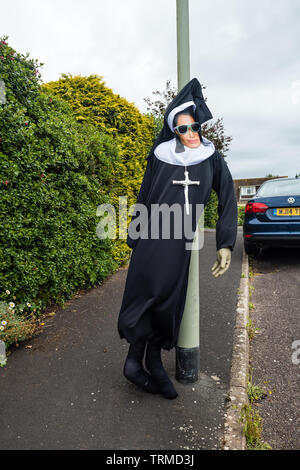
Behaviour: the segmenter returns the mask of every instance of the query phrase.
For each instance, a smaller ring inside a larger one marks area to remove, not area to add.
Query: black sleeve
[[[237,215],[237,202],[233,180],[230,171],[224,158],[220,153],[216,151],[214,157],[214,165],[213,188],[216,192],[218,197],[218,220],[216,226],[216,246],[217,250],[224,248],[230,248],[232,252],[236,241],[237,233],[238,216]]]
[[[141,185],[138,197],[136,201],[136,204],[145,204],[146,202],[147,196],[151,185],[152,173],[152,158],[148,158],[146,167],[145,171]],[[126,243],[130,248],[134,248],[138,240],[138,239],[135,240],[130,237],[129,233],[127,233],[127,239]],[[136,218],[138,214],[136,214],[132,216],[130,224],[135,218]]]

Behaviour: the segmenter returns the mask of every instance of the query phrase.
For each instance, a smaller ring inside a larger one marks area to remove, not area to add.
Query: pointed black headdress
[[[201,124],[207,121],[213,117],[204,100],[200,83],[197,78],[192,78],[181,90],[168,106],[164,115],[164,125],[146,158],[147,159],[152,155],[156,147],[163,142],[169,141],[174,138],[174,131],[173,124],[175,115],[184,110],[188,107],[193,106],[195,120]],[[202,141],[201,135],[201,131],[199,131],[200,138]]]

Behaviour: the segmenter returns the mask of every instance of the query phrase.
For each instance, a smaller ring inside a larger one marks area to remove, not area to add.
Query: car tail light
[[[245,209],[245,213],[261,213],[265,212],[268,208],[268,207],[266,204],[257,202],[250,202],[246,204]]]

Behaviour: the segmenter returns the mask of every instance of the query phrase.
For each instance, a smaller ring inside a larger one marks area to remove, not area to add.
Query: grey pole
[[[199,358],[199,315],[200,311],[199,296],[199,253],[198,249],[192,249],[189,270],[187,292],[185,306],[179,332],[176,349],[176,380],[182,383],[193,383],[198,380]],[[189,5],[188,0],[176,0],[177,24],[177,61],[178,83],[178,92],[190,81],[190,62],[189,39]],[[193,244],[193,248],[198,243],[199,233],[199,223],[198,223]]]
[[[190,80],[190,60],[189,37],[189,4],[188,0],[176,0],[177,34],[177,65],[178,87],[179,92]]]

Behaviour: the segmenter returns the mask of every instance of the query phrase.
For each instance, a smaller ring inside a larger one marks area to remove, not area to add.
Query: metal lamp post
[[[176,349],[176,380],[182,383],[193,383],[198,380],[199,358],[199,315],[200,311],[199,294],[199,253],[198,249],[192,249],[189,269],[188,284],[185,306],[179,332]],[[189,5],[188,0],[176,0],[177,22],[177,59],[178,81],[178,92],[190,81],[190,63],[189,40]],[[199,241],[199,224],[198,222],[193,243],[194,248]]]

